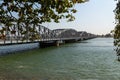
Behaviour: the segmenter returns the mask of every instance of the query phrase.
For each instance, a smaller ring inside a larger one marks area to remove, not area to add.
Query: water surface
[[[113,43],[113,39],[111,38],[97,38],[93,39],[80,42],[70,44],[66,44],[59,47],[52,47],[41,49],[32,50],[23,52],[19,52],[16,54],[12,54],[5,56],[0,57],[0,79],[13,80],[120,80],[120,63],[115,59],[117,59],[116,55],[114,51]]]

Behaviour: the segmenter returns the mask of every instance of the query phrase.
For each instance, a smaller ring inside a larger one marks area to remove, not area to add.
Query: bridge
[[[81,31],[79,32],[73,29],[58,29],[52,30],[48,28],[41,25],[34,25],[32,24],[26,27],[24,24],[15,25],[17,24],[14,25],[9,27],[2,27],[0,30],[0,45],[5,45],[20,44],[31,43],[40,42],[38,43],[45,45],[43,44],[56,43],[54,44],[59,45],[61,43],[65,43],[70,42],[83,40],[88,39],[94,38],[97,36],[95,35],[90,33],[84,32],[86,31]]]

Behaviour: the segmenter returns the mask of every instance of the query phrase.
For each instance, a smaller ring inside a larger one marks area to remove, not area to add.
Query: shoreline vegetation
[[[99,35],[96,36],[99,37],[103,38],[101,37],[106,38],[113,38],[113,35],[109,33],[107,34],[103,35],[105,34]]]

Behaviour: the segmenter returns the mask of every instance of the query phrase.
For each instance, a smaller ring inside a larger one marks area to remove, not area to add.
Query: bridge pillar
[[[65,43],[73,43],[79,41],[75,39],[70,39],[72,40],[65,40]]]
[[[60,40],[56,41],[51,41],[39,42],[39,46],[40,48],[44,48],[52,46],[56,46],[59,47],[60,45],[61,43],[62,45],[62,41],[58,41]]]
[[[60,42],[59,41],[55,41],[57,42],[55,43],[58,48],[60,46]]]

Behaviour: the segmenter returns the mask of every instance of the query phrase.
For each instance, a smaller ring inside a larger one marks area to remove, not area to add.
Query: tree
[[[114,44],[116,47],[116,51],[118,56],[120,56],[120,0],[118,0],[115,11],[114,10],[115,14],[116,24],[114,31]],[[118,59],[119,60],[120,62],[120,59]]]
[[[36,24],[46,22],[51,22],[51,20],[56,21],[54,22],[59,22],[59,19],[64,18],[68,18],[69,21],[71,21],[75,19],[73,15],[72,17],[72,13],[76,13],[76,11],[73,7],[75,4],[80,3],[86,2],[88,0],[1,0],[0,3],[0,23],[4,24],[5,25],[10,25],[14,22],[17,22],[32,23]],[[7,24],[6,22],[7,20]]]
[[[31,25],[35,25],[33,26],[40,24],[44,22],[49,22],[53,21],[57,23],[58,23],[60,19],[65,18],[69,19],[68,20],[68,21],[72,21],[76,19],[75,18],[72,14],[78,12],[76,11],[78,10],[74,9],[74,5],[79,3],[83,3],[89,0],[0,0],[0,24],[4,25],[5,30],[11,31],[10,30],[12,29],[10,29],[12,25],[17,24],[18,26],[22,24],[23,25],[27,27],[23,29],[22,28],[24,27],[21,27],[21,30],[26,30],[23,32],[27,32],[24,34],[28,34],[28,29],[30,28],[30,29],[32,28],[32,32],[33,31],[35,32],[33,28],[35,27],[28,27]]]

